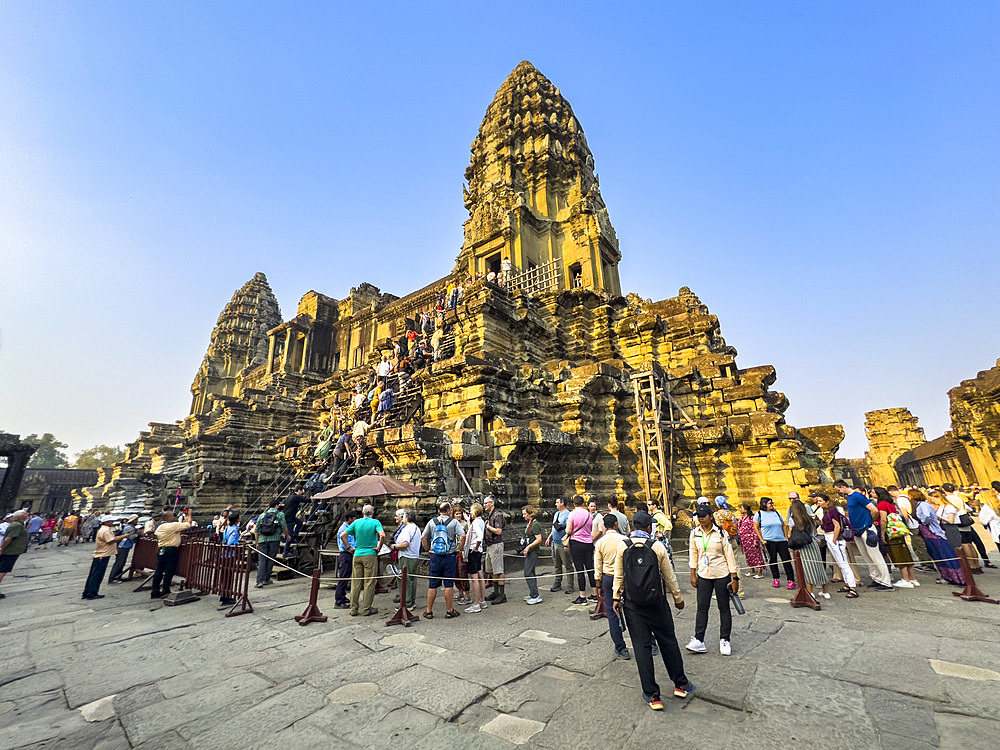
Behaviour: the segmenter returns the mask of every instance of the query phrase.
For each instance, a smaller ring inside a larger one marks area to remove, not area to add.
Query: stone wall
[[[898,485],[900,480],[895,469],[895,463],[898,458],[909,450],[926,442],[923,429],[918,426],[916,417],[906,408],[890,408],[871,411],[866,413],[865,429],[870,449],[865,454],[870,482],[875,486]]]
[[[973,480],[986,487],[991,481],[1000,480],[1000,359],[996,365],[988,370],[979,372],[975,378],[967,380],[949,391],[952,431],[956,439],[960,441],[967,455]]]

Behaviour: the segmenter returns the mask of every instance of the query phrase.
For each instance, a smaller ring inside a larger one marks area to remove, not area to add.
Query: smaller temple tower
[[[906,408],[888,408],[866,412],[865,428],[870,448],[865,455],[871,483],[875,486],[886,486],[900,482],[894,465],[897,459],[909,450],[926,442],[923,428],[918,426],[918,419]]]
[[[209,395],[238,396],[237,378],[245,369],[265,364],[268,353],[268,331],[282,322],[279,306],[264,274],[259,272],[235,293],[220,315],[211,335],[210,345],[191,387],[192,397],[191,415],[212,411]]]
[[[523,60],[507,78],[489,106],[472,147],[472,160],[466,171],[465,205],[471,216],[465,224],[465,240],[454,272],[472,274],[539,277],[545,289],[563,290],[578,287],[621,295],[618,265],[621,258],[617,238],[600,192],[593,158],[579,121],[558,89],[529,62]]]

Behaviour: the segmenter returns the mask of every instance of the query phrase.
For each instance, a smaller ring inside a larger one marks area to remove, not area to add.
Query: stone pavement
[[[79,599],[92,550],[81,547],[28,552],[2,586],[8,597],[0,603],[0,748],[223,748],[404,747],[414,750],[448,747],[507,748],[645,747],[650,741],[682,748],[765,747],[799,740],[814,748],[967,748],[995,746],[1000,732],[1000,606],[960,601],[922,572],[922,588],[824,601],[821,613],[788,606],[789,593],[748,578],[747,616],[734,616],[733,656],[685,654],[685,666],[698,691],[688,702],[667,698],[664,712],[651,712],[641,703],[635,662],[614,661],[605,620],[590,621],[584,607],[569,606],[569,596],[542,588],[545,602],[531,608],[520,603],[526,587],[516,575],[509,586],[510,603],[447,621],[440,601],[436,618],[407,628],[383,626],[391,598],[378,596],[379,617],[353,617],[333,608],[332,591],[323,587],[319,606],[331,620],[300,627],[291,618],[304,609],[309,583],[302,578],[251,591],[255,613],[225,619],[211,598],[169,609],[128,585],[102,586],[107,598],[89,603]],[[682,647],[693,631],[694,597],[690,591],[685,611],[674,615]],[[992,570],[976,578],[987,593],[1000,596],[1000,574]],[[708,642],[717,634],[718,616],[712,611]],[[660,661],[657,671],[664,689],[668,684]]]

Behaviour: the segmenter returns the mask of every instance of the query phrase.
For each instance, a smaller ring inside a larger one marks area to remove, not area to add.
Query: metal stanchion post
[[[400,595],[400,606],[396,613],[391,618],[386,621],[386,626],[401,624],[405,627],[409,627],[411,623],[419,621],[419,616],[415,614],[406,607],[407,577],[408,573],[406,568],[402,567],[399,587]]]
[[[793,608],[804,607],[808,607],[814,610],[820,610],[821,606],[807,589],[805,583],[805,577],[800,555],[799,550],[793,550],[792,553],[796,576],[798,585],[797,592],[793,597],[790,603]]]
[[[1000,603],[996,600],[989,597],[979,589],[974,580],[973,571],[967,557],[964,549],[959,548],[956,552],[957,557],[964,576],[966,583],[965,589],[961,592],[951,592],[956,596],[966,601],[976,601],[996,604]]]
[[[603,594],[603,587],[599,586],[597,590],[598,601],[593,611],[591,611],[589,616],[591,620],[595,620],[608,617],[607,613],[606,606]]]
[[[302,615],[295,616],[295,620],[302,626],[309,624],[311,622],[327,622],[327,617],[321,613],[317,604],[317,600],[320,583],[320,572],[317,568],[313,573],[310,594],[310,599],[306,609]]]

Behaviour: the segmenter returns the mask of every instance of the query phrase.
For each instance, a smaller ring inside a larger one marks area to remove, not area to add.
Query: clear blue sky
[[[791,403],[786,417],[797,426],[842,422],[849,432],[841,456],[861,456],[865,410],[908,405],[932,438],[948,427],[946,391],[1000,357],[998,276],[1000,123],[997,2],[766,3],[505,4],[162,3],[6,2],[0,9],[0,428],[22,433],[52,431],[76,452],[96,443],[125,443],[150,421],[171,421],[187,415],[190,387],[218,313],[234,291],[259,270],[266,273],[287,318],[309,288],[340,298],[363,280],[402,295],[450,272],[462,238],[462,180],[478,125],[497,88],[521,59],[529,59],[561,89],[584,125],[622,248],[622,287],[660,300],[689,285],[718,316],[742,367],[771,362]]]

